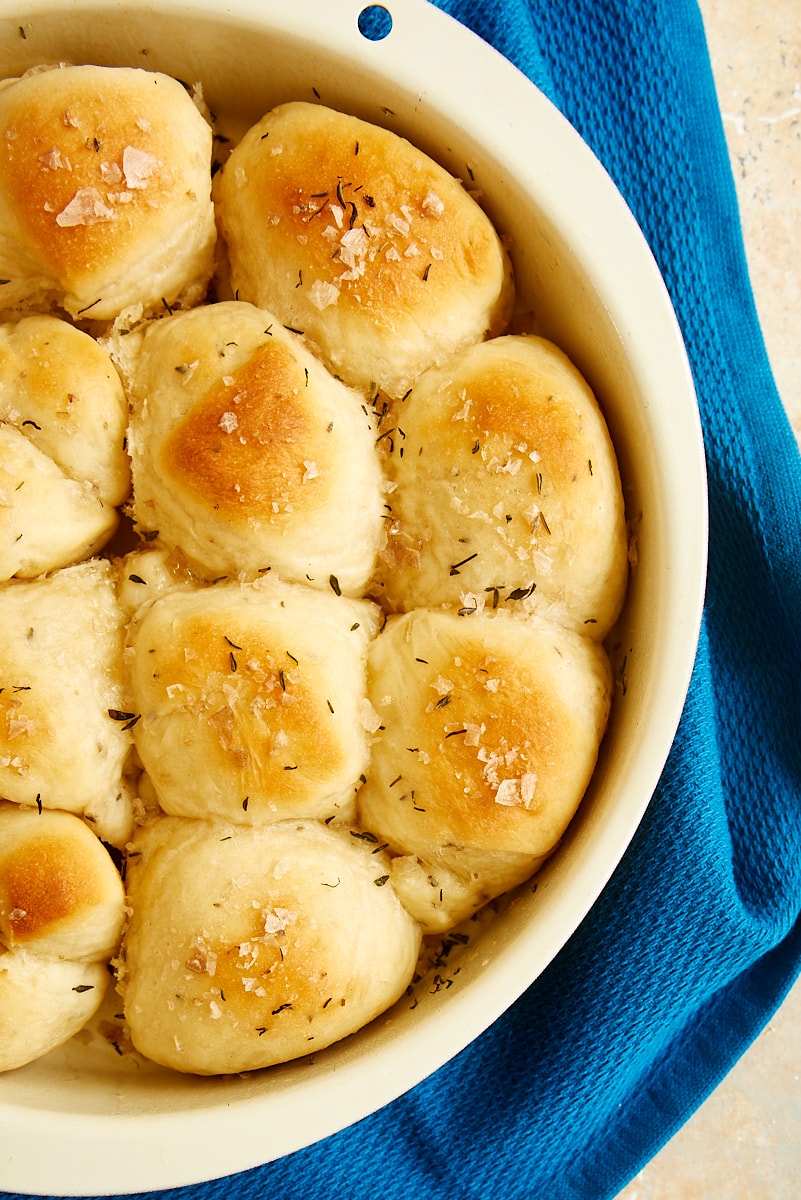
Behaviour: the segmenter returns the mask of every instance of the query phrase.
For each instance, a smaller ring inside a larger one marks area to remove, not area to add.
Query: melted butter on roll
[[[247,132],[214,182],[218,217],[231,262],[231,284],[239,297],[273,309],[284,322],[303,331],[332,369],[347,382],[365,389],[374,385],[401,396],[421,371],[461,346],[501,331],[509,315],[513,289],[508,258],[488,217],[454,177],[404,139],[380,127],[322,106],[297,102],[278,106]]]
[[[271,567],[285,578],[328,589],[333,576],[344,594],[359,594],[371,573],[384,536],[382,479],[371,422],[360,397],[334,377],[273,314],[233,300],[179,314],[148,327],[131,368],[133,407],[130,435],[134,481],[134,515],[141,528],[158,531],[162,541],[181,548],[194,566],[207,577],[257,573]]]

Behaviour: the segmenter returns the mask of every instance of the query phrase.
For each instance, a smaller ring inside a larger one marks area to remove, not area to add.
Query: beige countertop
[[[738,195],[751,280],[773,374],[797,437],[801,443],[801,7],[798,0],[700,0]],[[763,1033],[698,1112],[647,1167],[620,1194],[617,1200],[797,1200],[801,1195],[801,981]]]

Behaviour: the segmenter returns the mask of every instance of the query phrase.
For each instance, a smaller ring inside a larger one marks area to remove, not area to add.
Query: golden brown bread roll
[[[138,718],[133,730],[139,756],[164,810],[175,816],[220,817],[247,825],[298,816],[326,817],[350,813],[359,779],[367,764],[368,746],[364,724],[366,653],[377,624],[377,606],[267,577],[251,584],[223,583],[205,589],[174,589],[139,611],[129,634],[129,693]]]
[[[106,351],[91,336],[54,317],[39,314],[0,327],[0,578],[31,577],[83,559],[103,547],[119,525],[115,507],[126,499],[130,485],[130,468],[125,443],[128,409],[122,383]]]
[[[420,929],[400,904],[389,883],[386,856],[364,840],[311,821],[294,821],[247,829],[228,824],[163,817],[137,835],[128,864],[128,890],[132,913],[124,940],[121,985],[125,1014],[135,1047],[148,1058],[181,1071],[208,1074],[252,1070],[315,1052],[357,1030],[396,1001],[412,979],[420,946]]]
[[[0,1071],[12,1070],[33,1061],[59,1046],[81,1030],[98,1009],[111,981],[106,964],[99,962],[88,963],[51,958],[21,950],[7,951],[0,946]]]
[[[215,180],[218,220],[231,263],[231,284],[239,298],[270,308],[287,324],[303,331],[335,373],[363,390],[375,386],[401,396],[422,370],[464,345],[500,331],[509,317],[513,290],[509,261],[491,222],[458,181],[419,150],[393,132],[319,105],[295,102],[276,107],[246,133]]]
[[[180,83],[164,75],[131,68],[63,65],[33,71],[0,87],[0,309],[47,309],[56,304],[74,318],[109,321],[128,308],[140,306],[146,311],[181,302],[197,302],[204,293],[213,269],[215,230],[210,194],[211,128]]]
[[[257,573],[271,567],[285,578],[328,589],[332,575],[344,594],[359,594],[370,576],[383,535],[382,478],[369,417],[360,397],[333,377],[272,314],[234,300],[200,308],[151,324],[130,367],[133,408],[130,435],[134,482],[134,514],[140,528],[157,531],[165,544],[181,547],[197,571],[209,577]]]
[[[21,948],[51,957],[90,962],[109,959],[118,947],[123,921],[124,894],[120,875],[109,853],[84,821],[67,812],[30,809],[0,801],[0,941],[9,949]]]
[[[21,804],[84,814],[104,839],[117,845],[129,835],[130,801],[121,776],[131,742],[122,689],[122,620],[110,565],[99,559],[36,580],[8,582],[0,587],[0,661],[4,665],[0,697],[0,795]]]
[[[598,640],[605,637],[621,608],[627,580],[627,533],[622,492],[615,455],[604,420],[588,385],[564,354],[549,341],[532,336],[507,336],[472,347],[420,378],[393,416],[399,432],[383,443],[393,448],[387,468],[395,487],[389,497],[394,518],[379,577],[381,599],[391,610],[404,611],[417,607],[512,608],[541,612]]]
[[[377,715],[370,770],[358,798],[359,823],[401,856],[393,865],[392,877],[404,903],[429,931],[444,929],[468,916],[481,904],[526,879],[555,848],[581,800],[593,770],[608,716],[611,688],[610,669],[604,650],[596,643],[550,622],[500,613],[461,617],[452,612],[420,610],[391,618],[370,647],[367,692]]]

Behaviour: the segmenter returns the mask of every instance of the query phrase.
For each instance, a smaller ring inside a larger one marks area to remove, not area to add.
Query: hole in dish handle
[[[363,37],[371,41],[380,41],[386,38],[391,31],[393,23],[391,13],[383,5],[371,4],[362,9],[358,18],[358,28]]]

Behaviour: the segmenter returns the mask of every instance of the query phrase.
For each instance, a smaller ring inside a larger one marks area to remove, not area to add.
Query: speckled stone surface
[[[801,7],[797,0],[700,0],[738,195],[751,280],[774,377],[799,442],[801,436]],[[801,981],[765,1030],[710,1098],[647,1167],[620,1194],[617,1200],[797,1200],[801,1195]]]

